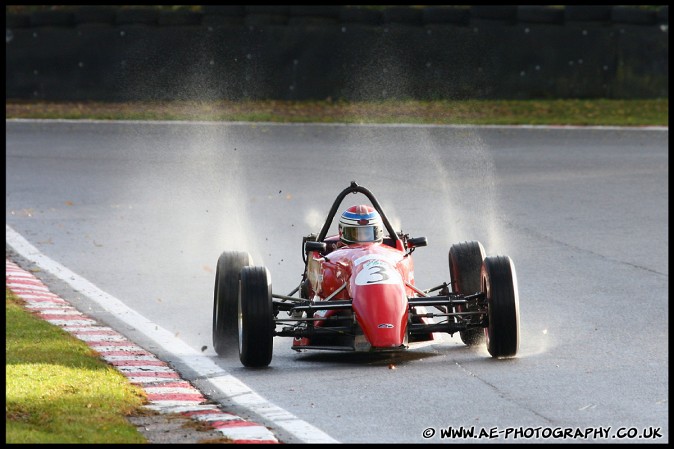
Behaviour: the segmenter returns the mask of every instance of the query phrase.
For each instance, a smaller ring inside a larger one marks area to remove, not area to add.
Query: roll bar
[[[329,212],[323,227],[316,240],[320,242],[324,240],[331,225],[337,211],[344,198],[350,193],[362,193],[369,199],[374,207],[380,215],[390,237],[395,241],[400,240],[400,238],[391,225],[388,219],[374,195],[366,188],[358,185],[355,181],[351,181],[350,186],[343,190],[336,198]]]

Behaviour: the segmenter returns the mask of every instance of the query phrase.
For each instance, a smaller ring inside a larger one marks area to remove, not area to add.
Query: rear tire
[[[469,294],[481,291],[481,270],[483,262],[485,258],[485,250],[481,243],[477,241],[464,242],[452,245],[449,252],[449,267],[452,284],[452,289],[453,293],[462,294]],[[460,337],[464,344],[471,346],[475,346],[485,341],[485,330],[482,328],[472,328],[464,331],[460,331]],[[455,306],[455,312],[462,312],[470,310],[462,306]]]
[[[485,259],[482,269],[482,290],[486,295],[488,306],[487,348],[492,357],[499,358],[512,357],[517,354],[519,347],[519,303],[517,279],[514,265],[508,256],[493,256]]]
[[[240,280],[238,306],[239,357],[242,364],[247,367],[266,367],[271,362],[273,350],[273,339],[275,328],[273,309],[271,281],[269,273],[265,267],[255,266],[242,268],[239,278]]]
[[[224,251],[219,257],[216,270],[214,293],[212,336],[214,348],[218,355],[223,356],[230,352],[236,354],[236,340],[238,333],[237,325],[238,305],[239,273],[243,267],[252,265],[253,261],[249,253]]]

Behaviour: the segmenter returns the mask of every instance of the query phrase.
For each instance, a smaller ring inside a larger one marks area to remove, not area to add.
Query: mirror
[[[428,242],[426,237],[417,237],[415,238],[409,238],[407,241],[408,246],[413,247],[420,247],[427,246]]]
[[[324,254],[327,248],[327,244],[323,242],[311,241],[306,241],[305,246],[305,252],[307,253],[312,251],[316,251],[321,254]]]

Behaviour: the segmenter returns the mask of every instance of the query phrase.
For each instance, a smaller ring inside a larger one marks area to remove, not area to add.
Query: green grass
[[[6,443],[146,443],[145,439],[125,417],[131,414],[143,413],[141,406],[146,401],[142,389],[132,385],[124,376],[97,356],[86,344],[59,328],[29,313],[21,307],[18,299],[6,289]]]
[[[6,118],[12,118],[132,120],[177,120],[327,123],[395,123],[428,124],[527,125],[660,126],[668,126],[668,99],[638,100],[620,100],[599,99],[595,100],[525,100],[407,101],[351,102],[331,101],[204,101],[144,102],[110,103],[98,102],[60,102],[6,101]]]

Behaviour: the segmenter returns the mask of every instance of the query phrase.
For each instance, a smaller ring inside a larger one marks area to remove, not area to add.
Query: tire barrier
[[[430,6],[423,9],[422,16],[424,24],[454,24],[467,25],[470,20],[470,12],[467,8],[451,7],[440,7]]]
[[[568,5],[565,9],[565,18],[567,22],[575,21],[588,22],[586,21],[606,22],[610,21],[610,18],[612,7],[607,5]]]
[[[615,6],[611,12],[611,22],[615,23],[619,23],[643,25],[654,25],[657,21],[656,11],[633,7],[625,6]]]
[[[547,23],[554,24],[561,24],[564,20],[564,10],[557,8],[553,8],[545,6],[531,5],[526,5],[524,6],[518,6],[517,19],[520,22]]]
[[[517,16],[517,6],[509,5],[477,5],[471,7],[470,13],[472,18],[479,19],[498,20],[507,23],[515,23]]]
[[[116,18],[116,23],[120,25],[131,24],[137,24],[150,25],[157,24],[159,15],[159,10],[150,8],[135,8],[133,9],[121,9],[117,11]]]
[[[373,8],[332,5],[212,5],[196,10],[161,11],[150,7],[123,8],[92,6],[6,15],[6,98],[63,101],[193,100],[244,99],[321,100],[326,98],[351,100],[418,99],[668,98],[668,6],[648,9],[633,6],[573,5],[562,7],[527,5],[442,6]]]
[[[84,7],[81,7],[75,10],[73,14],[74,24],[83,24],[102,23],[111,25],[115,23],[116,15],[116,9],[112,7],[96,6],[88,6]]]

